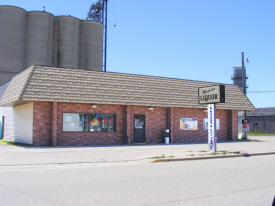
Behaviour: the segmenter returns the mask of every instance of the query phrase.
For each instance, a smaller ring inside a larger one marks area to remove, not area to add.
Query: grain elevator
[[[0,86],[8,81],[14,76],[33,65],[43,65],[55,67],[60,67],[82,69],[87,70],[102,71],[103,29],[103,24],[100,22],[81,19],[70,16],[55,16],[50,13],[42,11],[27,11],[21,8],[13,6],[0,6]]]

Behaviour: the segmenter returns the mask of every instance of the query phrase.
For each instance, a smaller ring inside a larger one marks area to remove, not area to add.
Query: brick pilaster
[[[176,142],[174,140],[174,133],[173,129],[174,127],[174,123],[173,118],[174,120],[173,113],[173,107],[171,107],[168,111],[171,113],[167,115],[171,118],[169,119],[170,123],[170,128],[169,126],[170,134],[170,142],[172,143]]]
[[[53,103],[52,116],[52,145],[55,146],[56,146],[57,142],[57,128],[58,130],[57,123],[57,102],[55,102]]]
[[[232,110],[232,139],[233,141],[237,141],[238,139],[238,111],[236,110]]]
[[[130,105],[127,105],[127,130],[128,144],[131,144],[131,110]]]

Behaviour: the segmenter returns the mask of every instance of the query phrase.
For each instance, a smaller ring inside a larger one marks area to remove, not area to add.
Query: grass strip
[[[248,136],[275,136],[275,134],[269,134],[257,131],[255,131],[247,133]]]
[[[16,143],[14,142],[1,139],[0,142],[0,144],[8,145],[17,146],[32,146],[32,145],[21,143]]]

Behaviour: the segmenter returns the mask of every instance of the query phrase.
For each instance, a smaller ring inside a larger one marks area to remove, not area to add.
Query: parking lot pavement
[[[65,147],[45,147],[23,146],[0,145],[0,167],[10,166],[31,165],[64,164],[87,163],[119,162],[140,161],[150,161],[158,159],[166,159],[173,160],[191,158],[199,158],[197,157],[205,158],[221,156],[236,155],[236,156],[245,154],[247,157],[250,154],[270,154],[275,153],[275,136],[263,136],[259,137],[250,137],[253,141],[221,142],[217,142],[217,154],[213,155],[208,149],[207,143],[170,144],[163,144],[131,145],[109,146],[87,146]]]

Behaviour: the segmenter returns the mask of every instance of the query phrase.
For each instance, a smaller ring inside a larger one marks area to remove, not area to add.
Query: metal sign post
[[[215,103],[225,103],[225,86],[223,85],[215,85],[217,86],[212,86],[208,87],[198,88],[198,96],[199,104],[208,104],[208,140],[209,150],[212,151],[217,151],[216,144],[216,107]]]
[[[215,104],[208,104],[208,140],[209,150],[213,151],[217,151],[216,142],[216,108]]]

